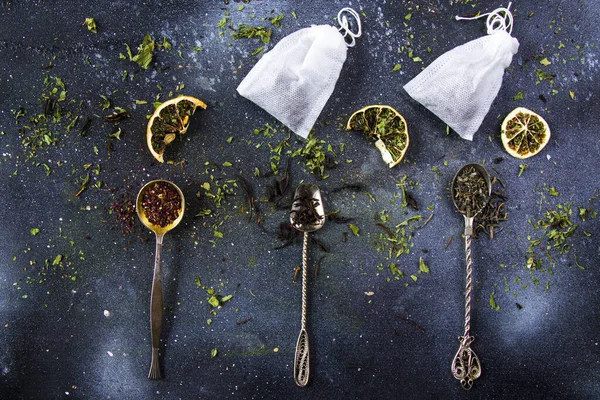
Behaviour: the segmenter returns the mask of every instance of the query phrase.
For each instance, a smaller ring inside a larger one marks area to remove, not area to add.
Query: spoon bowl
[[[185,207],[185,199],[181,190],[172,182],[165,180],[153,180],[142,187],[138,194],[136,201],[136,212],[141,222],[149,229],[154,232],[156,237],[155,258],[150,307],[150,317],[152,348],[152,360],[148,378],[153,380],[162,379],[159,363],[159,349],[163,315],[163,290],[162,283],[163,279],[162,264],[162,248],[164,235],[178,225],[183,218]]]
[[[308,249],[308,234],[323,227],[325,220],[325,214],[320,191],[316,185],[312,184],[302,184],[296,190],[290,214],[290,222],[293,228],[304,233],[303,244],[302,285],[302,312],[301,329],[296,346],[294,366],[294,378],[295,382],[298,386],[303,387],[307,385],[310,373],[309,356],[309,340],[306,328],[307,302]]]
[[[183,194],[179,187],[170,181],[164,180],[154,180],[145,184],[140,190],[137,196],[136,203],[136,212],[141,222],[149,229],[157,235],[163,235],[177,226],[183,218],[185,207],[185,199]],[[149,219],[143,204],[143,198],[150,188],[158,184],[160,185],[164,184],[168,185],[175,189],[181,201],[181,205],[178,211],[178,216],[171,222],[164,226],[158,224],[152,223]]]
[[[324,212],[320,190],[315,184],[301,184],[296,190],[290,214],[290,221],[293,228],[301,232],[313,232],[323,227],[325,221]]]
[[[475,163],[467,164],[457,171],[452,181],[451,192],[453,203],[458,211],[468,217],[474,217],[484,208],[491,194],[491,178],[487,171],[482,165]],[[465,209],[463,202],[459,202],[459,195],[462,194],[460,191],[459,183],[461,183],[461,179],[469,179],[473,180],[479,177],[485,181],[485,187],[481,193],[470,193],[471,195],[475,195],[478,200],[476,209]],[[478,176],[473,177],[473,173]]]

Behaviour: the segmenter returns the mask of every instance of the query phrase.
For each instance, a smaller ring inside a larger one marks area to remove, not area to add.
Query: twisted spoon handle
[[[159,363],[159,349],[163,315],[163,290],[162,283],[163,279],[162,264],[162,256],[163,234],[156,234],[155,263],[151,295],[150,314],[151,335],[152,343],[152,356],[151,367],[149,372],[148,379],[155,380],[162,379]]]
[[[308,263],[308,232],[304,232],[302,262],[302,311],[301,330],[297,341],[294,364],[294,378],[295,382],[298,386],[303,387],[307,385],[309,378],[310,369],[309,362],[309,341],[306,329],[307,303],[307,285]]]
[[[458,338],[460,345],[458,350],[453,360],[451,368],[453,374],[456,379],[460,380],[462,386],[465,390],[469,390],[472,386],[474,380],[480,377],[481,373],[481,365],[477,356],[470,346],[474,339],[469,333],[470,329],[471,300],[472,288],[472,265],[471,244],[473,218],[465,217],[465,239],[466,261],[466,276],[465,299],[465,315],[464,334]]]

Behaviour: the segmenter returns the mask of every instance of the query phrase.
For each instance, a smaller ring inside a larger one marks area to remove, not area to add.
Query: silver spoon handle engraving
[[[309,343],[308,334],[306,330],[307,306],[307,292],[308,258],[308,232],[304,232],[302,263],[302,311],[301,330],[297,341],[294,364],[294,378],[295,382],[298,386],[303,387],[307,385],[309,378],[310,369],[309,360]]]
[[[453,360],[451,368],[455,378],[461,381],[462,387],[467,390],[471,388],[475,379],[479,378],[481,371],[481,365],[477,356],[470,346],[474,339],[469,333],[470,331],[471,297],[472,293],[472,261],[471,248],[472,224],[472,218],[469,222],[466,218],[465,234],[466,268],[465,307],[465,315],[464,334],[458,338],[460,343],[459,348]]]
[[[159,355],[160,337],[162,325],[163,313],[163,290],[162,283],[163,279],[162,264],[162,257],[163,235],[157,233],[156,238],[155,263],[151,295],[150,314],[151,335],[152,345],[152,359],[148,379],[155,380],[162,379],[159,362]]]

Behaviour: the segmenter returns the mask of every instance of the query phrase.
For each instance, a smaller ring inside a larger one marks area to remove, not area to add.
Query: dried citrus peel
[[[181,96],[166,101],[158,106],[150,118],[148,122],[146,134],[147,144],[152,155],[160,162],[164,162],[163,156],[167,146],[175,140],[178,134],[186,134],[190,120],[190,116],[193,115],[197,107],[206,108],[206,104],[197,98],[190,96]]]
[[[522,107],[518,107],[508,114],[502,123],[501,132],[501,137],[504,148],[511,156],[521,159],[527,158],[539,153],[549,141],[551,134],[548,123],[539,115],[532,111]]]
[[[407,125],[405,119],[396,110],[389,106],[385,105],[371,105],[363,108],[352,114],[347,123],[346,130],[356,130],[365,132],[369,138],[375,139],[375,146],[380,151],[383,161],[391,168],[397,165],[403,159],[409,144],[409,139]]]

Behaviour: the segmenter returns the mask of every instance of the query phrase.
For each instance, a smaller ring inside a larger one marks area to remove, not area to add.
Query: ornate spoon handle
[[[460,343],[459,348],[453,360],[451,367],[452,372],[455,378],[461,381],[462,387],[467,390],[471,388],[474,380],[480,377],[481,373],[481,364],[477,356],[470,346],[474,339],[470,334],[471,295],[472,291],[472,265],[471,244],[473,217],[465,217],[465,238],[466,260],[466,270],[465,307],[465,317],[464,334],[458,338]]]
[[[301,330],[297,341],[294,364],[294,378],[295,382],[298,386],[303,387],[307,385],[309,378],[310,371],[309,358],[309,343],[308,334],[306,330],[307,300],[307,281],[308,259],[308,232],[304,232],[303,249],[302,259],[303,263],[302,270],[302,311]]]

